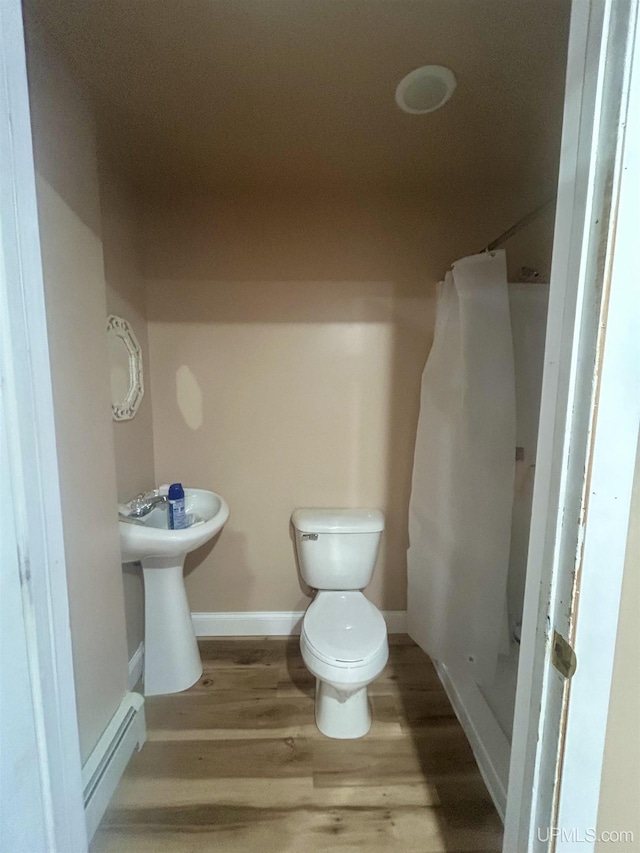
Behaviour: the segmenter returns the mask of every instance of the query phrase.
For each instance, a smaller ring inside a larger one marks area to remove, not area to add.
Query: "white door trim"
[[[579,286],[584,223],[587,213],[589,177],[600,48],[597,30],[603,28],[601,15],[596,21],[591,0],[573,4],[568,51],[563,127],[552,266],[536,465],[527,571],[505,825],[504,850],[528,853],[542,690],[543,674],[547,665],[548,642],[551,634],[548,619],[552,590],[557,522],[564,498],[567,449],[565,443],[569,406],[571,366],[574,359],[572,348],[581,297]]]
[[[580,603],[579,630],[583,637],[594,632],[601,644],[598,654],[588,643],[579,648],[578,673],[589,681],[591,692],[587,702],[599,705],[597,738],[603,739],[611,680],[602,656],[612,663],[618,616],[619,585],[624,557],[610,548],[604,565],[596,544],[614,518],[616,535],[628,525],[632,477],[639,423],[639,388],[625,381],[626,404],[621,408],[615,381],[627,376],[629,364],[638,364],[637,330],[635,342],[626,334],[612,347],[620,318],[633,316],[636,262],[623,247],[627,230],[638,226],[630,211],[617,210],[622,198],[616,175],[627,185],[627,192],[637,192],[637,186],[619,165],[625,118],[624,83],[629,64],[626,49],[630,25],[637,13],[637,0],[617,4],[608,0],[582,0],[573,3],[549,313],[536,475],[504,845],[505,853],[549,850],[554,816],[559,735],[568,696],[564,681],[550,665],[551,638],[554,627],[570,639],[573,625],[571,602],[574,591],[574,573],[582,569],[582,586],[609,582],[609,595],[600,601],[589,595]],[[575,696],[572,689],[569,721],[565,753],[566,770],[558,819],[579,811],[583,834],[596,825],[602,755],[573,775],[568,748],[595,735],[583,711],[587,693]],[[611,465],[609,487],[616,481],[615,496],[610,487],[601,506],[583,491],[605,463]],[[607,374],[599,358],[603,341],[603,321],[610,325],[604,346]],[[609,273],[617,258],[626,271],[614,280]],[[592,430],[596,413],[601,445],[592,445]],[[597,458],[608,443],[619,452]],[[596,547],[592,558],[586,554],[591,541]],[[619,441],[620,417],[625,421]],[[618,225],[616,245],[610,245]]]
[[[634,474],[640,426],[640,290],[638,286],[638,243],[640,232],[640,42],[637,18],[632,17],[622,90],[623,106],[618,122],[618,146],[613,183],[613,209],[608,227],[603,299],[607,304],[600,333],[600,383],[594,390],[591,463],[587,485],[585,525],[574,641],[579,666],[570,684],[558,806],[556,853],[574,853],[578,836],[580,853],[595,851],[595,837],[585,831],[596,830],[607,723]]]
[[[40,765],[32,777],[42,798],[48,850],[83,852],[87,846],[67,593],[67,587],[48,345],[41,262],[21,3],[17,0],[0,0],[0,259],[2,278],[0,305],[1,345],[0,356],[11,461],[12,501],[16,519],[16,533],[22,588],[24,629],[28,645],[30,686]],[[10,708],[10,713],[29,713],[30,708]],[[2,685],[10,697],[10,685]]]

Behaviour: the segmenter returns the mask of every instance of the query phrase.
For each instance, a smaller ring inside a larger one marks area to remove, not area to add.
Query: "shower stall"
[[[512,333],[515,376],[516,410],[515,482],[514,487],[507,585],[507,608],[509,635],[508,650],[499,655],[494,679],[478,687],[506,737],[510,742],[512,731],[521,625],[526,576],[526,570],[536,457],[536,451],[542,380],[546,324],[549,290],[548,283],[514,283],[508,285],[508,293]]]
[[[462,259],[439,287],[435,337],[423,378],[409,523],[408,586],[409,633],[431,656],[471,744],[499,813],[505,814],[535,467],[549,289],[545,283],[507,283],[505,252],[493,252]]]

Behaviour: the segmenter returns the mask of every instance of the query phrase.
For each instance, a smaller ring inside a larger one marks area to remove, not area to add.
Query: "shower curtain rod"
[[[532,211],[517,222],[510,228],[504,232],[497,238],[485,246],[482,252],[489,252],[494,250],[499,247],[510,238],[521,230],[540,215],[543,211],[555,202],[555,195],[545,201],[542,205]]]

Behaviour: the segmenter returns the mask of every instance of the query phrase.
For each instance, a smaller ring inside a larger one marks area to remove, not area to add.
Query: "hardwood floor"
[[[493,853],[501,850],[502,826],[483,783],[468,744],[429,659],[407,636],[392,634],[389,664],[369,690],[373,717],[371,732],[364,738],[344,742],[321,736],[314,724],[314,681],[302,663],[297,638],[215,639],[200,641],[205,671],[197,684],[183,693],[146,699],[148,742],[132,760],[91,845],[91,853],[156,853],[210,851],[234,853],[314,853],[321,851],[378,851],[388,853]]]

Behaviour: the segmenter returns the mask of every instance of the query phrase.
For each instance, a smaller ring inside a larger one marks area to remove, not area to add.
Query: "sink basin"
[[[185,509],[187,514],[192,514],[200,520],[188,528],[180,530],[168,530],[168,507],[166,503],[157,505],[148,515],[133,522],[119,520],[122,563],[140,561],[143,569],[145,597],[144,695],[158,695],[178,692],[187,689],[199,679],[203,668],[194,632],[184,583],[183,568],[186,554],[200,547],[222,529],[229,516],[229,507],[221,496],[211,491],[185,488]]]
[[[183,530],[168,530],[168,507],[166,503],[156,506],[147,516],[132,523],[121,519],[119,523],[122,563],[139,561],[148,558],[169,558],[172,562],[201,546],[222,529],[229,516],[229,507],[221,496],[211,491],[185,488],[185,507],[187,514],[194,514],[203,521]]]

